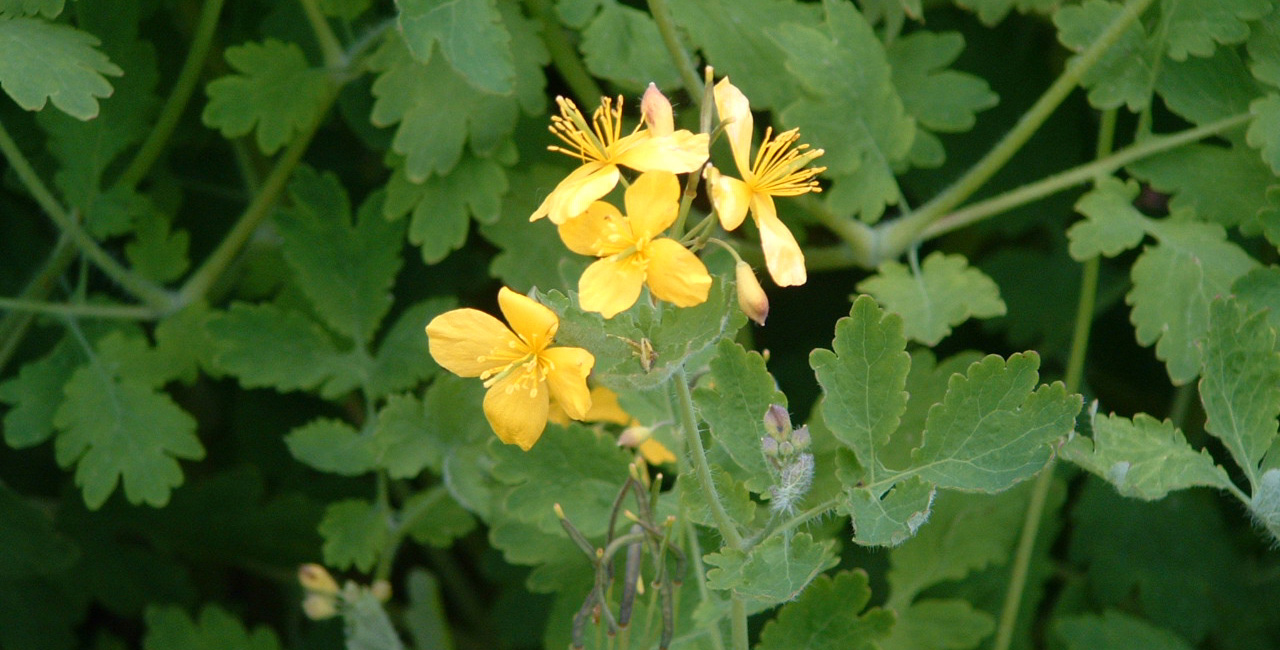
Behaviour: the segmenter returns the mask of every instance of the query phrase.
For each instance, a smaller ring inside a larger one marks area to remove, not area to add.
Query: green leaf
[[[984,355],[976,351],[965,351],[939,361],[929,348],[919,348],[912,351],[910,359],[910,368],[905,387],[908,397],[905,413],[901,417],[897,430],[891,435],[887,444],[879,450],[882,463],[889,467],[900,468],[909,466],[911,451],[922,444],[922,438],[929,411],[944,399],[951,377],[956,374],[962,374],[975,362],[981,360]]]
[[[860,296],[854,300],[849,317],[840,319],[836,325],[832,351],[817,349],[810,353],[810,364],[825,395],[822,410],[824,422],[839,440],[853,450],[866,475],[857,478],[874,482],[884,470],[878,451],[889,442],[890,435],[896,430],[907,403],[908,395],[904,389],[911,362],[906,352],[901,317],[884,312],[871,297]]]
[[[1280,331],[1280,267],[1272,266],[1256,268],[1237,279],[1230,288],[1238,303],[1245,306],[1249,312],[1263,311],[1272,328]]]
[[[496,221],[480,224],[480,232],[484,238],[501,250],[490,263],[489,273],[514,290],[524,292],[535,287],[542,291],[567,290],[570,286],[565,277],[578,278],[587,265],[587,258],[578,256],[566,249],[552,223],[544,222],[531,225],[528,220],[547,188],[555,186],[565,175],[561,168],[539,163],[535,163],[509,173],[510,190],[503,199]]]
[[[516,70],[511,37],[505,26],[494,0],[397,0],[398,22],[406,44],[416,58],[425,63],[431,59],[433,47],[438,43],[440,51],[452,67],[474,87],[484,92],[499,95],[511,94],[515,87]]]
[[[707,571],[707,584],[711,589],[728,590],[760,607],[768,607],[797,598],[805,588],[820,574],[838,563],[833,540],[815,541],[809,533],[800,533],[774,535],[745,551],[727,547],[718,552],[707,554],[703,560],[714,568]]]
[[[1132,205],[1141,188],[1133,180],[1126,183],[1113,177],[1106,177],[1097,182],[1095,188],[1081,197],[1075,204],[1075,210],[1087,218],[1075,224],[1067,231],[1070,242],[1070,254],[1076,260],[1082,262],[1099,255],[1113,257],[1140,244],[1146,235],[1147,219]]]
[[[452,498],[446,489],[441,486],[434,486],[407,499],[402,509],[402,515],[408,527],[408,533],[414,540],[422,544],[443,548],[447,548],[456,540],[466,535],[476,528],[477,523],[474,517]]]
[[[321,395],[332,398],[348,392],[359,386],[367,370],[362,364],[349,354],[340,353],[329,334],[307,316],[295,311],[284,311],[271,304],[252,305],[237,303],[225,312],[212,314],[206,326],[215,346],[214,363],[216,367],[237,377],[244,388],[270,387],[281,391],[308,390],[319,388]]]
[[[902,316],[906,337],[933,346],[950,334],[951,328],[971,318],[989,318],[1006,314],[1006,307],[994,282],[980,270],[969,266],[963,255],[947,255],[939,250],[927,256],[917,271],[897,262],[889,261],[880,265],[876,274],[857,284],[858,290],[872,295],[891,312]]]
[[[382,219],[382,194],[376,193],[362,204],[353,227],[346,193],[336,176],[330,173],[320,175],[306,167],[295,171],[288,189],[294,208],[278,214],[276,221],[282,235],[284,256],[297,277],[299,286],[328,325],[334,330],[360,343],[369,342],[392,303],[390,291],[402,263],[400,256],[402,225]]]
[[[673,66],[654,19],[645,12],[621,4],[605,3],[602,9],[582,32],[581,49],[584,63],[594,75],[611,81],[633,91],[643,90],[651,81],[661,87],[678,87],[681,82],[677,69]]]
[[[1039,356],[1031,352],[1012,355],[1008,361],[994,355],[972,364],[965,376],[955,375],[951,378],[946,396],[941,404],[930,411],[925,428],[923,445],[912,453],[913,467],[916,474],[945,488],[990,492],[1000,491],[1037,473],[1051,457],[1050,443],[1070,432],[1081,403],[1078,395],[1069,395],[1061,382],[1035,388],[1038,377]]]
[[[202,609],[198,620],[193,620],[178,606],[153,606],[148,608],[145,615],[147,630],[142,646],[146,650],[277,650],[281,646],[274,632],[264,626],[255,627],[251,631],[234,616],[215,605],[208,605]]]
[[[1280,86],[1280,12],[1272,11],[1260,20],[1250,25],[1251,33],[1246,45],[1250,60],[1251,71],[1256,78],[1273,86]]]
[[[422,404],[411,395],[393,395],[388,398],[386,405],[379,411],[370,442],[370,450],[375,466],[385,469],[391,478],[404,479],[416,477],[428,466],[438,452],[437,444],[428,431]]]
[[[1126,105],[1131,112],[1139,112],[1149,105],[1161,58],[1159,47],[1151,45],[1140,21],[1132,21],[1117,40],[1082,77],[1082,83],[1088,90],[1089,103],[1100,109],[1111,109]],[[1120,4],[1098,0],[1087,0],[1083,4],[1064,7],[1054,15],[1054,23],[1059,31],[1058,38],[1063,45],[1077,52],[1087,49],[1121,14],[1123,10]]]
[[[42,358],[26,363],[17,375],[0,384],[0,401],[11,406],[3,418],[3,433],[6,444],[15,449],[23,449],[38,445],[49,439],[54,433],[54,414],[64,398],[63,388],[82,361],[82,357],[69,342],[64,341]]]
[[[1111,483],[1123,496],[1151,500],[1163,499],[1169,492],[1196,486],[1205,486],[1226,489],[1231,483],[1226,473],[1205,450],[1197,452],[1186,441],[1182,433],[1169,420],[1159,421],[1140,412],[1132,420],[1112,414],[1092,417],[1092,439],[1074,435],[1061,450],[1061,456]]]
[[[1266,189],[1276,181],[1274,175],[1258,155],[1257,151],[1241,145],[1225,148],[1204,144],[1191,144],[1132,163],[1126,168],[1130,173],[1159,191],[1174,194],[1168,205],[1172,213],[1190,209],[1199,217],[1229,228],[1238,224],[1249,225],[1257,213],[1266,203]]]
[[[501,203],[509,188],[504,168],[492,159],[465,156],[447,175],[431,177],[416,185],[404,175],[403,167],[397,167],[387,187],[387,199],[383,208],[384,216],[394,219],[412,211],[408,235],[410,242],[420,247],[423,259],[428,264],[437,263],[465,244],[472,217],[482,223],[492,223],[499,219]]]
[[[1250,75],[1245,63],[1235,49],[1219,48],[1211,58],[1191,57],[1183,61],[1166,60],[1162,62],[1162,69],[1155,87],[1171,111],[1195,124],[1206,124],[1248,112],[1249,104],[1263,93],[1262,86]]]
[[[120,482],[129,503],[162,507],[167,503],[172,489],[182,484],[184,478],[177,459],[196,460],[203,458],[205,451],[195,433],[196,421],[167,396],[131,378],[113,376],[96,364],[78,369],[64,388],[66,398],[54,415],[54,424],[60,431],[55,444],[57,461],[63,468],[76,464],[75,483],[82,488],[85,502],[91,509],[99,509]]]
[[[828,201],[837,212],[858,212],[863,220],[873,224],[883,213],[886,205],[896,205],[901,197],[892,165],[907,158],[916,128],[894,86],[885,49],[863,17],[850,4],[825,1],[826,22],[819,28],[789,23],[765,32],[785,50],[788,70],[807,91],[782,111],[781,122],[799,128],[807,141],[827,151],[820,162],[828,167],[827,175],[836,179],[836,186]],[[842,182],[853,188],[846,192],[839,189]]]
[[[784,606],[763,628],[757,650],[788,650],[794,648],[805,648],[809,650],[877,650],[895,623],[893,613],[876,608],[863,612],[870,599],[871,593],[866,572],[859,569],[838,573],[834,576],[819,576],[797,600]]]
[[[363,587],[357,591],[356,595],[345,599],[345,606],[342,611],[346,641],[346,650],[403,650],[404,646],[380,601],[369,588]]]
[[[66,0],[0,0],[0,16],[7,17],[41,15],[46,18],[51,19],[56,18],[63,10]]]
[[[1216,44],[1229,45],[1245,41],[1249,35],[1248,22],[1255,20],[1273,11],[1273,4],[1268,0],[1164,0],[1161,5],[1163,16],[1166,42],[1169,57],[1180,62],[1189,56],[1207,57],[1213,54]]]
[[[188,248],[190,237],[185,230],[172,231],[169,218],[152,210],[135,221],[136,239],[125,246],[125,252],[134,270],[141,275],[162,284],[179,279],[189,267]]]
[[[874,494],[872,490],[858,485],[858,479],[850,480],[850,471],[842,467],[839,475],[846,488],[847,501],[845,505],[853,522],[854,531],[853,542],[867,546],[895,546],[915,535],[919,529],[928,519],[936,493],[935,486],[917,476],[896,483],[883,495]]]
[[[887,60],[892,72],[892,80],[906,110],[917,122],[917,141],[921,136],[920,131],[963,132],[972,129],[976,121],[976,113],[995,106],[999,99],[983,78],[945,68],[954,63],[964,49],[964,36],[955,32],[936,33],[925,31],[916,31],[891,42],[886,49]]]
[[[319,0],[319,6],[321,10],[326,16],[330,16],[350,21],[355,19],[368,10],[372,3],[372,0]]]
[[[1066,650],[1127,650],[1133,648],[1142,648],[1146,650],[1192,650],[1192,646],[1176,634],[1119,611],[1110,610],[1101,615],[1080,615],[1058,619],[1054,627],[1055,635],[1065,643]]]
[[[210,100],[202,114],[203,124],[220,130],[224,137],[232,138],[246,135],[253,131],[259,148],[263,153],[273,154],[317,120],[331,90],[330,76],[322,69],[310,67],[298,44],[268,39],[262,43],[251,42],[227,48],[224,55],[228,63],[238,74],[227,75],[209,83],[206,90]]]
[[[376,465],[370,441],[349,425],[341,421],[327,418],[318,418],[307,424],[293,429],[285,438],[285,443],[293,457],[316,470],[346,476],[357,476],[373,470]]]
[[[491,473],[495,479],[512,487],[505,499],[504,510],[510,516],[535,525],[545,533],[554,533],[562,529],[552,506],[557,503],[562,504],[566,514],[585,536],[592,537],[604,534],[616,495],[628,477],[629,454],[619,449],[612,438],[597,435],[589,428],[576,424],[564,428],[550,423],[541,439],[526,453],[517,447],[492,441],[489,448],[495,460]]]
[[[694,401],[701,417],[710,427],[710,439],[723,448],[741,469],[738,479],[754,492],[764,492],[773,481],[761,447],[761,439],[768,435],[763,419],[770,405],[776,404],[785,407],[787,403],[786,396],[777,389],[776,382],[766,369],[764,360],[759,353],[747,350],[731,340],[724,339],[717,346],[717,353],[710,363],[710,383],[699,387],[694,392]]]
[[[1061,0],[956,0],[956,4],[976,13],[983,24],[992,27],[1003,21],[1010,11],[1015,9],[1021,13],[1050,13],[1060,4]]]
[[[553,533],[544,532],[535,525],[507,517],[502,517],[493,522],[489,530],[489,543],[502,553],[506,562],[533,567],[525,581],[525,586],[534,593],[565,592],[590,588],[594,573],[591,562],[561,529]]]
[[[379,554],[384,550],[390,532],[388,514],[379,507],[367,501],[359,499],[349,499],[330,504],[318,528],[324,540],[322,547],[325,565],[344,570],[353,567],[363,573],[369,572],[378,560]]]
[[[1155,356],[1166,362],[1171,380],[1176,384],[1190,382],[1199,373],[1202,353],[1198,343],[1208,329],[1210,302],[1214,297],[1227,294],[1233,281],[1258,265],[1242,249],[1225,239],[1225,232],[1216,224],[1162,221],[1150,223],[1151,230],[1161,244],[1146,249],[1132,267],[1133,288],[1125,298],[1133,308],[1129,319],[1134,323],[1138,342],[1146,347],[1156,343]]]
[[[0,86],[22,108],[29,111],[41,111],[50,99],[56,108],[80,120],[87,120],[99,115],[98,99],[111,96],[113,87],[103,75],[120,76],[124,72],[95,47],[101,42],[92,35],[65,25],[28,17],[17,17],[0,21]]]
[[[413,305],[404,311],[384,336],[375,355],[367,388],[372,398],[382,397],[398,391],[410,389],[434,376],[440,368],[429,354],[428,340],[425,334],[425,326],[436,316],[457,306],[453,298],[432,298]]]
[[[1276,331],[1270,326],[1262,312],[1251,313],[1236,301],[1219,299],[1210,306],[1209,325],[1204,341],[1203,374],[1200,389],[1206,415],[1205,430],[1220,439],[1256,490],[1259,483],[1258,469],[1264,456],[1277,437],[1277,418],[1280,414],[1280,354],[1276,350]]]
[[[1250,112],[1254,117],[1247,132],[1247,144],[1261,151],[1263,159],[1277,175],[1280,175],[1280,94],[1272,93],[1255,101],[1250,106]]]
[[[746,525],[754,520],[757,510],[757,503],[753,501],[745,483],[734,478],[730,473],[717,464],[711,464],[710,468],[713,483],[722,506],[733,521]],[[709,496],[704,493],[699,482],[690,474],[685,477],[677,480],[677,487],[680,501],[690,521],[709,528],[715,528],[718,524],[711,510]]]
[[[0,546],[6,550],[0,557],[0,581],[43,575],[56,575],[69,570],[77,558],[78,550],[72,542],[55,531],[53,521],[43,512],[16,492],[0,483]]]
[[[899,611],[897,620],[888,638],[880,643],[879,650],[964,650],[978,646],[979,642],[995,630],[995,619],[986,612],[975,608],[969,601],[959,599],[942,600],[923,600],[915,602]]]
[[[433,648],[439,650],[451,650],[455,648],[438,581],[429,573],[419,568],[409,571],[406,582],[409,603],[404,612],[404,625],[414,642],[413,647],[420,649]]]
[[[151,388],[160,388],[183,372],[181,360],[172,355],[152,348],[144,336],[137,332],[122,330],[113,330],[101,336],[96,342],[97,360],[106,372]]]

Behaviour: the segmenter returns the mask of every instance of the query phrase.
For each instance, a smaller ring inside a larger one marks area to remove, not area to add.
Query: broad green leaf
[[[297,44],[268,39],[261,43],[252,42],[227,48],[224,56],[235,73],[209,82],[206,91],[210,99],[202,114],[203,122],[229,138],[245,136],[253,131],[259,148],[263,153],[273,154],[317,120],[331,90],[332,81],[323,69],[310,67],[302,51]]]
[[[346,599],[346,605],[342,611],[346,644],[346,650],[404,650],[404,645],[379,599],[367,588],[361,588],[353,599]]]
[[[1237,279],[1231,286],[1231,294],[1235,296],[1238,303],[1245,306],[1250,313],[1262,311],[1273,329],[1280,330],[1280,267],[1272,266],[1256,268]]]
[[[1273,10],[1260,20],[1250,25],[1250,37],[1246,44],[1250,60],[1251,71],[1256,78],[1273,86],[1280,86],[1280,12]]]
[[[50,517],[10,488],[0,484],[0,546],[6,550],[0,557],[0,581],[42,575],[57,575],[69,569],[76,560],[78,550],[72,542],[57,532]]]
[[[995,354],[973,364],[964,376],[956,375],[951,378],[946,396],[941,404],[930,411],[921,447],[912,453],[913,469],[918,476],[947,488],[988,492],[1000,491],[1039,472],[1051,455],[1050,444],[1070,432],[1081,403],[1078,395],[1069,395],[1061,382],[1037,387],[1039,356],[1032,352],[1012,355],[1007,362]]]
[[[935,486],[917,476],[894,484],[885,494],[878,494],[847,479],[848,472],[842,469],[840,476],[846,487],[847,507],[854,527],[853,541],[864,546],[896,546],[915,535],[921,526],[928,520],[936,493]]]
[[[911,450],[921,445],[928,414],[932,407],[943,400],[951,377],[956,374],[963,374],[972,363],[980,360],[984,356],[976,351],[966,351],[938,361],[929,348],[917,348],[912,351],[910,359],[910,371],[907,376],[905,387],[908,398],[905,412],[896,431],[891,435],[887,444],[878,451],[882,464],[892,468],[909,467]]]
[[[282,310],[271,304],[250,305],[236,302],[225,312],[212,314],[206,326],[215,347],[214,363],[217,368],[235,376],[245,388],[269,387],[284,391],[319,389],[323,396],[336,397],[352,390],[360,384],[368,368],[351,356],[338,351],[330,335],[312,320],[299,312]]]
[[[773,481],[760,444],[767,433],[763,419],[768,408],[774,404],[787,406],[786,396],[777,389],[776,382],[766,369],[764,360],[759,353],[745,350],[742,346],[726,338],[717,345],[717,355],[710,361],[710,381],[694,391],[694,402],[701,418],[710,426],[710,440],[722,447],[742,470],[738,477],[750,490],[763,493]]]
[[[1126,183],[1113,177],[1106,177],[1097,182],[1095,188],[1081,197],[1075,204],[1075,210],[1087,218],[1073,225],[1067,232],[1070,242],[1070,255],[1078,261],[1084,261],[1099,255],[1113,257],[1140,244],[1146,235],[1147,219],[1132,205],[1141,188],[1133,180]]]
[[[1119,493],[1127,497],[1155,500],[1165,497],[1171,491],[1198,486],[1205,486],[1226,489],[1231,483],[1226,473],[1205,450],[1196,451],[1186,441],[1182,433],[1169,420],[1159,421],[1140,412],[1132,420],[1116,415],[1095,416],[1092,420],[1093,437],[1073,436],[1061,450],[1061,456],[1113,484]]]
[[[77,369],[64,389],[65,399],[55,414],[53,422],[60,431],[55,443],[57,461],[63,468],[76,464],[75,481],[82,490],[86,504],[92,509],[100,508],[121,482],[128,502],[162,507],[169,501],[171,490],[183,483],[183,474],[177,459],[198,460],[206,453],[195,433],[196,421],[164,394],[131,378],[114,376],[97,364]]]
[[[1177,385],[1189,382],[1199,375],[1202,351],[1198,343],[1208,329],[1210,303],[1216,296],[1227,295],[1233,281],[1258,265],[1242,249],[1227,240],[1221,227],[1215,224],[1163,221],[1150,223],[1151,232],[1160,240],[1159,245],[1147,248],[1132,267],[1133,289],[1126,295],[1126,302],[1133,306],[1130,319],[1134,323],[1138,342],[1146,347],[1155,344],[1156,356],[1166,362],[1171,380]]]
[[[897,620],[888,638],[882,641],[879,646],[880,650],[962,650],[977,647],[979,642],[995,631],[995,621],[991,614],[975,608],[968,601],[960,599],[936,600],[930,599],[915,602],[899,611]]]
[[[1206,124],[1248,112],[1250,102],[1263,94],[1263,87],[1251,76],[1245,63],[1235,49],[1219,47],[1211,58],[1189,57],[1184,61],[1164,60],[1155,87],[1170,110],[1194,124]]]
[[[429,353],[428,340],[425,334],[425,326],[436,316],[456,306],[456,302],[451,298],[432,298],[416,304],[405,310],[382,338],[377,351],[369,377],[368,388],[371,397],[382,397],[398,391],[409,389],[434,376],[439,368]]]
[[[321,10],[325,15],[343,19],[348,21],[356,18],[368,10],[372,3],[372,0],[319,0],[319,5]]]
[[[736,480],[730,473],[716,464],[710,466],[713,483],[722,506],[733,521],[746,525],[754,520],[757,510],[757,503],[751,499],[751,494],[744,482]],[[710,509],[710,497],[704,493],[699,482],[690,474],[676,482],[680,501],[688,518],[695,523],[711,528],[717,527],[718,523]]]
[[[50,23],[38,18],[18,17],[0,20],[0,86],[22,108],[29,111],[41,111],[50,99],[56,108],[80,120],[87,120],[99,115],[98,99],[111,96],[113,88],[104,75],[119,76],[124,72],[96,48],[100,41],[92,35],[63,24]]]
[[[1181,61],[1189,56],[1207,57],[1213,53],[1217,44],[1229,45],[1245,41],[1249,35],[1248,22],[1255,20],[1274,10],[1270,0],[1164,0],[1161,4],[1165,41],[1170,58]]]
[[[970,267],[964,256],[935,251],[925,258],[918,270],[891,260],[880,265],[876,274],[857,284],[858,290],[874,296],[887,310],[902,317],[905,334],[908,338],[933,346],[950,334],[951,328],[971,318],[989,318],[1005,314],[1006,307],[994,282],[977,268]]]
[[[147,630],[141,646],[145,650],[277,650],[280,646],[279,640],[269,627],[259,626],[250,630],[234,616],[215,605],[207,605],[201,610],[198,620],[190,618],[180,606],[152,606],[147,609],[145,619]]]
[[[172,230],[169,218],[156,212],[150,212],[135,221],[136,238],[126,246],[125,253],[134,270],[141,275],[162,284],[179,279],[189,268],[188,247],[191,236],[184,230]]]
[[[293,209],[278,214],[276,221],[283,238],[283,253],[298,280],[299,286],[328,325],[334,330],[360,343],[369,343],[392,303],[390,291],[401,265],[400,246],[403,230],[400,224],[389,222],[382,217],[382,193],[374,194],[361,205],[353,227],[346,192],[334,174],[319,175],[303,167],[295,172],[289,188]]]
[[[1019,13],[1050,13],[1060,4],[1062,0],[955,0],[957,5],[964,7],[976,13],[981,21],[990,28],[1001,22],[1012,11],[1016,9]]]
[[[101,336],[95,343],[97,352],[96,359],[105,372],[132,381],[150,388],[160,388],[183,373],[182,360],[153,348],[142,334],[124,330],[113,330]]]
[[[285,442],[293,457],[316,470],[346,476],[357,476],[375,469],[374,453],[369,440],[349,425],[341,421],[328,418],[318,418],[307,424],[296,428],[285,437]]]
[[[491,524],[488,537],[489,543],[503,554],[503,558],[509,563],[533,567],[525,582],[525,586],[534,593],[547,593],[577,591],[590,587],[594,574],[591,561],[568,537],[562,529],[552,533],[545,532],[535,525],[504,516]],[[570,518],[576,524],[580,522],[575,518]]]
[[[476,526],[476,519],[453,499],[444,487],[437,485],[415,495],[406,500],[401,510],[409,534],[416,542],[445,549],[456,540],[470,533]]]
[[[480,409],[485,391],[480,381],[445,373],[432,382],[423,399],[424,419],[427,431],[423,445],[433,451],[426,454],[427,466],[438,474],[443,472],[445,458],[453,449],[461,445],[477,442],[485,446],[493,434]],[[471,505],[464,501],[464,505]]]
[[[0,17],[30,16],[39,15],[49,19],[56,18],[63,10],[66,0],[0,0]]]
[[[1229,228],[1238,224],[1248,227],[1256,214],[1266,203],[1266,191],[1275,181],[1275,177],[1254,149],[1237,144],[1229,149],[1205,144],[1191,144],[1132,163],[1126,167],[1132,175],[1150,184],[1153,189],[1174,195],[1168,204],[1173,213],[1190,209],[1199,217]]]
[[[581,49],[584,63],[594,75],[611,81],[634,92],[644,89],[651,82],[663,88],[677,87],[681,82],[678,70],[671,64],[671,56],[666,49],[656,24],[648,13],[617,3],[604,3],[602,9],[582,32]]]
[[[1080,615],[1058,619],[1053,628],[1056,636],[1064,643],[1067,650],[1129,650],[1137,647],[1146,650],[1192,650],[1192,646],[1178,635],[1120,611],[1108,610],[1102,615]]]
[[[454,650],[455,646],[446,613],[439,583],[433,575],[422,569],[412,569],[408,575],[406,582],[409,603],[404,612],[404,625],[414,642],[414,647],[419,649],[432,648],[439,650]]]
[[[1259,483],[1258,466],[1277,437],[1277,418],[1280,414],[1280,355],[1276,350],[1276,333],[1262,312],[1248,313],[1247,308],[1233,300],[1214,300],[1210,308],[1208,327],[1203,343],[1203,373],[1199,387],[1207,418],[1205,430],[1220,439],[1256,490]]]
[[[10,406],[3,419],[4,442],[14,449],[22,449],[38,445],[49,439],[54,433],[54,414],[64,398],[63,388],[83,361],[83,357],[68,341],[64,341],[42,358],[26,363],[17,374],[0,384],[0,401]]]
[[[412,479],[422,472],[439,452],[438,443],[429,433],[422,404],[411,395],[394,395],[389,397],[386,404],[378,413],[370,444],[370,449],[375,466],[385,469],[390,477],[398,479]]]
[[[1157,76],[1162,53],[1157,46],[1151,44],[1140,21],[1133,21],[1122,33],[1118,39],[1082,77],[1082,84],[1089,89],[1088,98],[1092,105],[1101,109],[1110,109],[1126,105],[1131,112],[1139,112],[1148,106]],[[1065,6],[1055,14],[1053,20],[1059,31],[1058,38],[1063,45],[1077,52],[1087,49],[1123,12],[1121,4],[1100,0],[1086,0],[1083,4]]]
[[[908,114],[916,118],[918,131],[915,139],[920,140],[923,132],[963,132],[972,129],[976,121],[976,113],[994,106],[998,103],[998,97],[983,78],[945,68],[954,63],[964,49],[964,37],[956,32],[935,33],[926,31],[917,31],[892,41],[886,48],[886,56],[892,72],[892,80]]]
[[[1250,106],[1250,113],[1254,116],[1247,133],[1247,141],[1249,145],[1261,151],[1263,159],[1277,175],[1280,175],[1280,94],[1272,93],[1255,101]]]
[[[900,316],[884,312],[871,297],[860,296],[854,300],[849,316],[837,322],[831,351],[817,349],[810,353],[810,364],[825,395],[822,410],[824,421],[835,437],[852,449],[866,474],[855,479],[873,482],[884,472],[879,450],[889,442],[889,437],[897,428],[909,397],[904,389],[911,362],[905,350],[906,345]]]
[[[599,436],[591,429],[575,424],[565,427],[549,424],[541,439],[527,453],[514,446],[492,442],[489,448],[495,460],[491,473],[495,479],[512,487],[505,500],[504,509],[508,515],[536,525],[542,532],[551,533],[561,530],[561,525],[553,509],[554,504],[561,503],[566,513],[584,535],[591,537],[603,534],[606,530],[614,499],[628,477],[627,468],[630,456],[618,448],[613,438]]]
[[[509,188],[504,168],[492,159],[464,156],[447,175],[430,177],[424,182],[415,184],[405,177],[402,166],[397,168],[388,184],[383,214],[394,220],[412,211],[408,234],[410,242],[420,247],[423,260],[429,264],[437,263],[465,244],[472,217],[480,223],[492,223],[499,219],[502,200]],[[526,223],[528,230],[535,227]]]
[[[494,0],[397,0],[398,22],[408,48],[419,61],[428,62],[437,43],[442,54],[452,67],[476,89],[496,95],[506,95],[514,92],[516,73],[512,40]]]
[[[820,28],[788,23],[765,32],[785,51],[787,69],[803,87],[806,92],[782,110],[781,122],[800,129],[804,140],[827,151],[820,162],[828,168],[827,175],[836,179],[836,186],[828,200],[839,213],[857,212],[865,222],[877,222],[888,205],[896,205],[901,197],[892,166],[908,157],[915,131],[915,121],[907,114],[894,86],[885,49],[863,17],[849,4],[828,0],[824,5],[826,20]],[[846,192],[839,189],[842,182],[852,188]]]
[[[155,329],[156,352],[167,357],[173,368],[174,378],[189,386],[197,380],[199,370],[203,370],[209,375],[217,377],[212,361],[214,346],[206,327],[211,312],[207,304],[201,300],[161,320]]]
[[[796,599],[815,577],[838,563],[833,541],[815,541],[808,532],[776,534],[745,551],[727,547],[703,557],[706,564],[716,567],[707,571],[707,585],[713,589],[731,591],[755,605],[766,607]]]
[[[503,198],[496,222],[480,224],[479,230],[483,237],[501,250],[490,263],[489,273],[514,290],[524,292],[536,287],[541,291],[576,289],[576,280],[588,263],[588,258],[575,255],[565,247],[554,225],[545,221],[530,225],[528,219],[549,187],[554,187],[565,175],[561,168],[539,163],[512,170],[508,176],[511,190]],[[566,276],[575,279],[572,284],[566,281]]]
[[[325,565],[343,570],[353,567],[364,573],[369,572],[378,560],[380,554],[386,547],[387,538],[390,534],[388,513],[370,502],[359,499],[349,499],[330,504],[318,528],[324,540],[322,547]]]
[[[793,648],[805,648],[809,650],[877,650],[895,624],[894,613],[875,608],[864,612],[871,595],[866,572],[859,569],[837,573],[833,576],[820,575],[798,599],[784,606],[775,618],[763,627],[757,650],[789,650]]]

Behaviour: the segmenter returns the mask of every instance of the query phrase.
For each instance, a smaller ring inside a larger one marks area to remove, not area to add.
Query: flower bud
[[[777,441],[782,441],[788,439],[792,428],[790,417],[786,407],[775,404],[769,407],[763,418],[765,429],[769,436]]]
[[[761,447],[764,454],[767,458],[776,458],[779,453],[779,449],[778,442],[772,437],[768,436],[761,438]]]
[[[370,591],[374,597],[381,602],[386,602],[390,600],[392,593],[392,586],[387,580],[377,580],[370,586]]]
[[[632,448],[636,448],[651,437],[652,433],[651,429],[639,424],[633,424],[622,431],[617,442],[618,446]]]
[[[338,584],[324,567],[318,564],[310,563],[299,566],[298,577],[301,586],[307,591],[319,594],[326,594],[330,595],[337,594],[339,590]]]
[[[651,134],[655,136],[663,136],[672,134],[674,130],[673,110],[669,101],[657,88],[655,84],[650,83],[642,98],[641,107],[643,118]]]
[[[740,261],[735,265],[737,295],[739,306],[745,315],[759,325],[764,326],[769,310],[768,298],[750,266],[744,262]]]
[[[811,443],[811,436],[807,425],[804,425],[792,432],[791,437],[791,442],[796,450],[802,452],[807,450]]]
[[[305,615],[312,620],[322,620],[333,617],[337,614],[337,599],[332,595],[313,592],[307,594],[303,601],[302,606]]]

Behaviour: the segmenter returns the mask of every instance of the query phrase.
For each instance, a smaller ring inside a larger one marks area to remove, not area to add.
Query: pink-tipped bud
[[[759,325],[764,326],[769,310],[769,303],[768,298],[750,266],[744,262],[740,261],[735,266],[737,294],[739,306],[745,315]]]
[[[662,136],[669,135],[674,132],[673,108],[670,102],[658,89],[655,84],[650,83],[642,98],[641,107],[643,118],[651,134],[655,136]]]
[[[333,595],[339,593],[339,586],[327,570],[319,564],[310,563],[299,566],[298,575],[299,582],[304,589],[312,593]]]
[[[635,424],[623,430],[619,437],[617,445],[630,448],[637,448],[643,443],[650,438],[652,434],[652,430],[647,427],[637,424]]]
[[[764,416],[763,420],[765,429],[769,436],[777,441],[783,441],[788,439],[792,429],[790,417],[786,407],[775,404],[769,407]]]

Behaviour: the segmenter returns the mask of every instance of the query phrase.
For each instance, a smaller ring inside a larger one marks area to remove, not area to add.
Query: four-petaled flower
[[[703,171],[721,224],[726,230],[734,230],[741,224],[749,210],[759,230],[767,268],[775,283],[780,286],[803,285],[807,279],[803,254],[793,235],[779,219],[772,197],[797,195],[821,191],[814,177],[827,168],[823,167],[804,168],[814,159],[824,154],[821,149],[811,150],[804,144],[791,148],[799,136],[796,128],[773,136],[771,128],[767,130],[753,161],[750,157],[753,123],[748,100],[726,77],[716,84],[713,94],[741,180],[722,175],[710,165]]]
[[[643,174],[626,190],[624,198],[627,215],[623,216],[614,205],[600,201],[592,203],[584,213],[561,224],[559,228],[560,235],[567,247],[575,252],[602,258],[589,266],[579,280],[579,299],[582,310],[598,312],[608,319],[631,307],[639,296],[643,285],[647,284],[655,297],[684,308],[706,302],[712,279],[700,259],[674,239],[658,236],[675,222],[678,214],[680,187],[675,175],[665,172],[648,172]]]
[[[483,404],[484,413],[495,433],[505,443],[518,445],[525,450],[530,449],[544,431],[552,398],[573,419],[583,419],[592,404],[586,381],[596,359],[586,350],[574,347],[550,347],[559,326],[559,320],[552,310],[504,286],[498,296],[499,306],[510,325],[510,329],[495,317],[474,309],[452,310],[434,318],[426,327],[431,355],[444,368],[462,377],[480,377],[488,389]]]
[[[530,217],[530,222],[547,216],[553,223],[560,224],[586,211],[593,202],[605,196],[615,187],[621,176],[620,165],[642,172],[661,171],[673,173],[687,173],[697,170],[708,158],[709,136],[671,128],[669,111],[663,124],[654,124],[656,128],[642,129],[639,124],[630,135],[622,136],[621,116],[623,102],[620,96],[615,103],[608,98],[603,98],[601,106],[594,112],[589,126],[577,107],[569,99],[557,97],[561,115],[552,117],[551,131],[565,143],[568,147],[550,146],[550,150],[567,154],[581,160],[583,164],[561,181]]]

